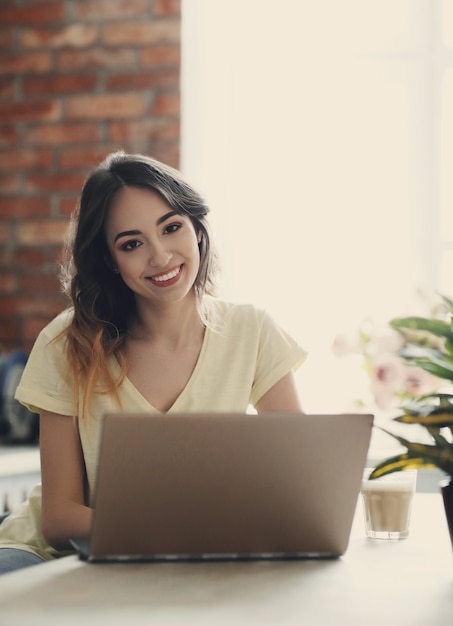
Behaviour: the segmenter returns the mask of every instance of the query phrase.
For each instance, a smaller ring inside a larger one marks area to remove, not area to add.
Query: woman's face
[[[117,267],[124,282],[135,294],[137,299],[159,303],[167,303],[180,301],[191,292],[200,267],[199,239],[190,218],[176,212],[157,192],[137,187],[123,187],[116,195],[111,205],[106,222],[106,239],[113,264]]]

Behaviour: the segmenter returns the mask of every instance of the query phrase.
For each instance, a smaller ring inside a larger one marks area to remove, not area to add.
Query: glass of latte
[[[380,478],[370,480],[368,477],[373,468],[369,468],[364,471],[361,489],[366,533],[367,537],[375,539],[405,539],[408,535],[412,501],[416,486],[417,470],[405,470],[386,475]]]

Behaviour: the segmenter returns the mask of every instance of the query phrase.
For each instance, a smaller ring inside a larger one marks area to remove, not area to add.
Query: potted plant
[[[386,474],[407,469],[438,468],[445,472],[446,478],[440,483],[451,541],[453,547],[453,394],[446,391],[431,393],[415,397],[401,404],[402,413],[393,419],[396,423],[422,427],[425,435],[424,440],[410,440],[380,427],[379,428],[393,437],[407,450],[377,464],[369,478],[377,478]],[[417,317],[396,318],[390,321],[390,326],[401,334],[405,340],[399,354],[408,365],[418,366],[444,381],[448,381],[447,386],[453,382],[453,300],[442,295],[443,304],[445,309],[444,319]]]

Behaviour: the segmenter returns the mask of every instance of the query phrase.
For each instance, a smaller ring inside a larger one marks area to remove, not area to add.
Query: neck
[[[188,345],[198,340],[200,336],[204,331],[204,326],[198,310],[195,293],[192,297],[185,297],[182,301],[158,307],[138,304],[138,315],[137,322],[130,329],[129,336],[132,341],[146,341],[163,348],[174,349]]]

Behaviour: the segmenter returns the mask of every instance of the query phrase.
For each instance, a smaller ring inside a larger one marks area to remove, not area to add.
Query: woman
[[[305,358],[305,352],[262,311],[252,306],[227,303],[213,297],[216,262],[206,221],[208,208],[200,195],[188,185],[179,172],[148,157],[120,152],[111,155],[89,176],[82,191],[79,209],[73,219],[63,283],[73,305],[50,323],[38,336],[16,393],[17,399],[40,414],[40,441],[42,485],[36,487],[27,501],[0,526],[0,571],[7,571],[68,554],[70,537],[89,535],[99,439],[103,414],[126,407],[135,412],[246,411],[250,404],[258,411],[301,411],[292,372]]]

